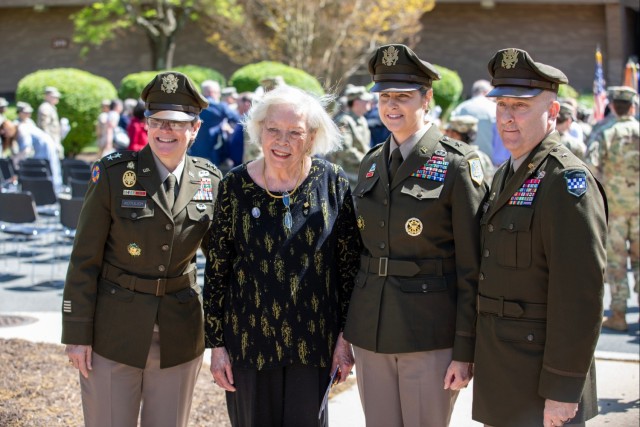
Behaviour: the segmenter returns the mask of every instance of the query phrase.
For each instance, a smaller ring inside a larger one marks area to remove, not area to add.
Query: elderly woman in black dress
[[[212,348],[211,369],[215,383],[226,391],[229,416],[233,426],[317,426],[319,409],[332,372],[338,369],[337,379],[344,382],[354,364],[350,344],[341,337],[355,274],[358,268],[361,246],[348,179],[340,167],[312,156],[327,153],[339,146],[340,133],[324,109],[322,101],[297,88],[283,86],[268,93],[250,110],[246,124],[251,141],[262,145],[263,157],[235,168],[229,172],[221,183],[215,211],[205,277],[204,301],[206,345]],[[326,425],[326,410],[320,423]]]

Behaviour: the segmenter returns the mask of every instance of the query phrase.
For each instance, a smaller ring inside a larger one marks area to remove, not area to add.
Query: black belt
[[[501,317],[520,318],[534,320],[546,320],[547,316],[547,304],[525,303],[521,302],[507,301],[502,298],[494,299],[478,295],[477,302],[477,311],[480,313],[484,313],[497,315]]]
[[[171,294],[190,287],[192,283],[196,283],[196,269],[192,268],[189,272],[180,276],[172,278],[161,278],[153,279],[143,278],[129,274],[122,270],[112,265],[105,263],[103,267],[102,277],[109,281],[117,284],[126,289],[137,292],[159,296],[167,294]]]
[[[373,257],[361,255],[361,270],[381,276],[401,276],[410,277],[419,274],[427,274],[439,276],[455,272],[455,260],[451,258],[447,259],[400,260],[396,259],[390,259],[386,257]]]

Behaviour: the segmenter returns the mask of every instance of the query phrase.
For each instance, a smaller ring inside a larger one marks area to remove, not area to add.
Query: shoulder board
[[[221,171],[209,160],[201,157],[189,156],[194,165],[199,168],[206,170],[216,175],[221,177],[222,175]]]
[[[137,161],[137,152],[133,151],[123,151],[119,152],[112,153],[103,157],[100,161],[104,164],[106,168],[108,168],[116,164],[131,161]]]
[[[371,148],[365,153],[365,157],[375,154],[383,149],[384,142],[379,144]]]
[[[549,156],[554,158],[561,164],[563,168],[567,168],[586,167],[582,161],[576,156],[566,147],[562,144],[558,144],[550,151]]]
[[[453,150],[462,155],[465,155],[474,150],[465,143],[447,136],[442,136],[439,141],[445,147],[443,148],[448,148]]]

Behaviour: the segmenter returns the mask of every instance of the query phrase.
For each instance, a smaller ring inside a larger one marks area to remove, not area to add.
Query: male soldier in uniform
[[[421,59],[405,45],[389,45],[378,48],[369,62],[369,71],[375,83],[371,90],[379,93],[379,117],[392,134],[385,142],[371,149],[363,158],[354,197],[364,249],[349,308],[343,336],[354,345],[358,385],[367,426],[441,427],[448,425],[458,391],[470,382],[474,348],[475,304],[479,266],[479,221],[486,190],[480,161],[475,151],[467,145],[444,136],[433,123],[423,120],[433,95],[432,81],[441,77],[433,65]]]
[[[61,131],[61,126],[56,106],[58,104],[61,95],[57,88],[52,86],[47,86],[44,91],[44,100],[39,107],[37,113],[37,126],[51,136],[57,148],[58,154],[60,158],[64,158],[64,150],[61,143],[62,136]]]
[[[473,419],[488,425],[504,427],[543,427],[561,426],[565,423],[580,425],[597,414],[597,405],[593,356],[600,330],[605,263],[606,217],[606,197],[586,165],[561,144],[555,124],[560,107],[557,98],[558,85],[568,83],[566,76],[556,68],[535,61],[523,50],[511,48],[498,51],[488,64],[494,88],[488,96],[496,97],[497,129],[511,156],[496,172],[481,222],[482,242],[476,337]]]
[[[373,97],[364,86],[348,86],[344,95],[347,100],[348,111],[341,113],[334,119],[341,131],[342,137],[342,148],[338,151],[330,153],[326,159],[343,167],[353,189],[356,185],[360,163],[365,154],[370,148],[371,134],[369,130],[367,119],[363,116],[370,110]]]
[[[556,130],[561,134],[561,143],[567,147],[573,154],[581,160],[585,159],[586,146],[582,140],[574,136],[570,133],[570,129],[575,120],[575,110],[572,104],[565,102],[560,103],[560,108],[556,122]]]
[[[607,280],[611,289],[611,316],[603,321],[602,327],[619,331],[626,331],[628,327],[625,317],[627,309],[627,300],[630,296],[627,271],[627,255],[630,255],[632,269],[637,289],[639,281],[640,233],[638,206],[640,202],[640,188],[638,180],[640,168],[640,151],[639,124],[635,117],[635,106],[634,101],[638,96],[632,87],[621,86],[608,88],[612,110],[616,117],[615,123],[597,136],[590,147],[587,160],[597,178],[603,183],[608,195],[610,216],[607,246]],[[627,240],[631,244],[628,252],[626,244]]]
[[[185,75],[171,71],[158,74],[144,89],[141,96],[146,105],[149,144],[139,152],[128,151],[111,154],[95,163],[78,226],[63,295],[63,338],[70,363],[79,370],[85,421],[86,426],[135,426],[140,416],[142,426],[186,426],[194,387],[204,351],[203,318],[200,287],[196,282],[196,252],[199,246],[206,252],[214,202],[221,175],[218,169],[204,159],[187,156],[186,152],[200,128],[198,113],[209,104]]]
[[[469,115],[461,115],[450,118],[445,128],[445,135],[457,140],[464,142],[470,146],[477,154],[480,160],[484,176],[484,182],[490,185],[495,172],[495,168],[489,155],[482,151],[475,142],[477,135],[479,121],[476,117]]]

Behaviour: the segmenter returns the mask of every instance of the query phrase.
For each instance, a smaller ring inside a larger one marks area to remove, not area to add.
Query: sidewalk
[[[604,352],[596,352],[596,367],[598,383],[598,395],[601,414],[586,424],[589,427],[637,427],[640,419],[640,388],[638,355],[626,353]],[[0,338],[18,338],[38,342],[59,343],[61,331],[61,315],[57,312],[24,312],[8,313],[0,314],[0,320],[4,319],[4,325],[21,318],[31,322],[16,326],[0,326]],[[356,385],[331,399],[329,413],[331,427],[360,427],[365,425]],[[471,420],[472,382],[469,387],[462,391],[458,397],[450,427],[478,427],[483,425]]]

